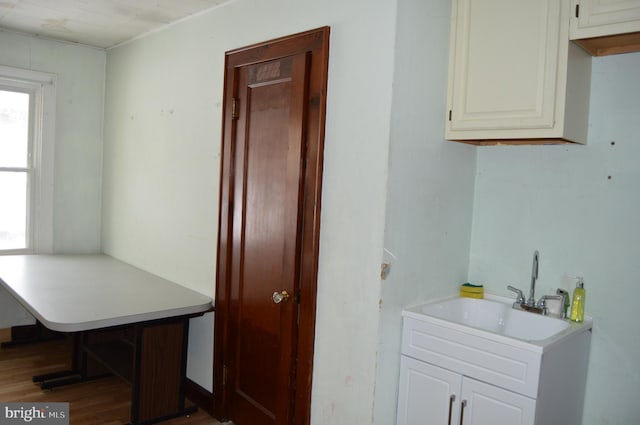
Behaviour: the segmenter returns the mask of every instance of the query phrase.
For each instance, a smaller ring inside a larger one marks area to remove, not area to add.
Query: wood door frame
[[[310,423],[311,386],[312,381],[316,315],[316,302],[324,140],[330,27],[322,27],[317,29],[256,44],[227,52],[225,58],[225,78],[224,85],[218,244],[216,280],[214,349],[214,411],[217,418],[224,420],[228,419],[229,391],[225,386],[226,372],[225,359],[230,348],[228,326],[231,299],[230,293],[233,234],[234,143],[236,132],[231,100],[237,92],[237,71],[240,67],[307,52],[311,57],[311,66],[307,96],[306,137],[304,168],[301,249],[300,253],[299,322],[297,342],[297,364],[295,380],[296,390],[292,424],[305,425]]]

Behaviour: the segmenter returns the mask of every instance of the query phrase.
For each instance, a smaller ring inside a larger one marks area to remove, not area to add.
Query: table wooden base
[[[133,324],[124,326],[79,332],[73,334],[74,344],[71,369],[33,377],[33,381],[39,383],[44,390],[100,378],[114,373],[132,386],[132,394],[130,425],[150,424],[193,413],[197,410],[196,406],[186,406],[185,389],[188,328],[190,315]]]

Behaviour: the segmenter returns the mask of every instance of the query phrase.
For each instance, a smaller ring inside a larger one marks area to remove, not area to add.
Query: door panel
[[[461,399],[465,405],[463,409],[463,425],[535,425],[535,414],[536,400],[490,385],[465,377],[463,379]]]
[[[320,219],[320,211],[329,35],[329,27],[318,29],[227,52],[226,59],[217,272],[214,356],[214,412],[219,421],[231,420],[237,425],[309,425],[312,374]]]
[[[622,24],[640,20],[640,1],[636,0],[584,0],[579,2],[580,7],[579,11],[578,24],[578,28],[586,28],[595,27],[613,24]]]
[[[579,45],[588,47],[588,51],[595,55],[630,52],[635,51],[632,46],[637,43],[637,38],[632,33],[640,31],[640,0],[572,0],[572,11],[570,31],[570,40],[580,39]],[[581,40],[596,37],[607,37],[616,35],[620,37],[612,37],[610,43],[605,40]],[[604,52],[592,53],[589,43],[594,43],[594,48],[601,48]],[[610,49],[611,53],[607,53]]]
[[[397,425],[450,425],[459,423],[459,402],[462,379],[461,375],[403,355],[401,358]]]
[[[298,277],[300,214],[300,199],[303,158],[302,122],[307,69],[306,54],[241,68],[239,72],[239,122],[244,138],[237,153],[235,205],[242,205],[236,234],[240,236],[232,282],[231,302],[238,306],[232,310],[232,330],[236,335],[236,358],[233,367],[235,392],[232,399],[232,414],[238,425],[288,423],[287,417],[292,397],[292,372],[295,367],[294,347],[297,318],[297,306],[293,298],[298,291]],[[277,304],[272,299],[273,293],[283,291],[289,294],[289,298]]]
[[[534,2],[524,1],[483,2],[479,4],[470,0],[458,0],[457,7],[455,34],[451,48],[454,53],[449,104],[452,114],[448,124],[451,131],[521,129],[549,129],[554,127],[559,43],[558,36],[560,29],[560,2],[548,0]],[[526,19],[514,20],[511,16],[526,16]],[[505,33],[512,34],[508,39],[504,37]]]

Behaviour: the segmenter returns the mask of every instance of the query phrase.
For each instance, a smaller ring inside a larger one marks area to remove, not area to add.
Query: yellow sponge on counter
[[[484,289],[483,285],[478,285],[472,284],[467,282],[461,285],[460,290],[460,296],[463,297],[482,299],[484,298]]]

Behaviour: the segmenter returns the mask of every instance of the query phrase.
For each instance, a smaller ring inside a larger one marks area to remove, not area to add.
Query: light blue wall
[[[388,186],[385,245],[388,252],[383,259],[392,265],[387,279],[383,281],[381,294],[378,357],[378,372],[376,382],[375,424],[395,424],[402,319],[401,312],[404,307],[432,298],[454,294],[458,284],[466,281],[472,216],[476,147],[444,141],[450,11],[450,1],[400,0],[398,6],[395,58],[393,102],[389,160],[390,170]]]
[[[573,289],[576,276],[584,276],[586,292],[586,314],[594,317],[594,326],[583,424],[588,425],[616,424],[620,425],[635,424],[640,420],[640,327],[636,321],[640,264],[640,53],[593,58],[589,138],[587,146],[483,147],[478,152],[469,280],[485,284],[488,291],[506,296],[508,283],[528,290],[533,250],[540,249],[541,261],[537,295],[548,293],[558,287]]]

